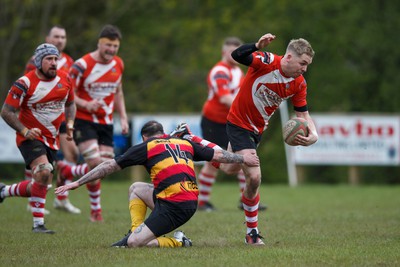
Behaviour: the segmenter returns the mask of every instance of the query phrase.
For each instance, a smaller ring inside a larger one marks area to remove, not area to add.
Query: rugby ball
[[[283,131],[283,138],[286,144],[293,146],[295,146],[294,141],[295,137],[299,134],[303,136],[308,136],[308,121],[302,118],[296,117],[289,120],[284,124]]]

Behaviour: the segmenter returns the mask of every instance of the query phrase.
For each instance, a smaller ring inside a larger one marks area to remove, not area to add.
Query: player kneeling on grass
[[[68,190],[73,190],[84,184],[106,176],[129,166],[138,165],[145,166],[150,175],[152,183],[136,182],[132,184],[129,190],[129,207],[131,218],[131,228],[126,236],[111,246],[118,247],[139,247],[143,246],[156,247],[185,247],[193,245],[191,241],[182,231],[175,231],[173,238],[163,236],[184,224],[193,216],[197,208],[199,194],[194,169],[194,161],[212,161],[224,163],[239,163],[251,166],[259,166],[259,158],[254,154],[249,154],[245,156],[239,155],[223,150],[215,150],[211,148],[202,146],[189,140],[182,139],[165,134],[162,125],[156,121],[149,121],[141,128],[141,134],[144,142],[130,148],[122,155],[102,163],[75,182],[56,188],[55,193],[60,194]],[[153,211],[145,221],[147,207]]]

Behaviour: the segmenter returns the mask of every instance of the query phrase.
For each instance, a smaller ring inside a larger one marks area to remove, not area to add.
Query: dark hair
[[[141,135],[147,137],[149,137],[160,134],[164,134],[164,132],[162,124],[154,120],[151,120],[144,124],[141,130]]]
[[[108,24],[103,27],[99,35],[99,38],[103,38],[103,37],[107,38],[111,40],[116,40],[116,39],[120,40],[122,39],[122,35],[120,31],[116,26]]]
[[[54,28],[58,28],[61,29],[66,30],[64,26],[63,28],[63,26],[59,24],[56,24],[54,25],[48,29],[47,34],[47,36],[49,36],[51,32]]]

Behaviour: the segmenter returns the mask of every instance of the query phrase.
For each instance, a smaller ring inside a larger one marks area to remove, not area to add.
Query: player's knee
[[[100,151],[100,155],[102,159],[103,158],[105,160],[109,159],[113,159],[115,156],[115,154],[111,151]]]
[[[225,174],[230,175],[234,175],[238,173],[240,171],[241,167],[239,164],[222,164],[221,163],[220,168]]]
[[[49,180],[52,173],[54,169],[52,164],[48,163],[40,163],[32,168],[32,173],[34,177],[35,177],[37,181],[43,183],[43,184],[47,184],[48,180]]]
[[[246,181],[250,187],[254,188],[258,188],[260,186],[261,182],[261,175],[257,174],[251,174],[247,176],[246,177]]]
[[[86,162],[91,161],[93,160],[101,157],[99,150],[99,149],[98,145],[94,143],[86,149],[87,150],[82,151],[82,155],[84,159]]]

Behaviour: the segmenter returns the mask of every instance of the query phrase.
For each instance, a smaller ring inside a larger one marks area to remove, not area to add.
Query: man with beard
[[[24,180],[16,184],[6,185],[0,182],[0,204],[7,197],[30,197],[30,202],[33,219],[33,225],[32,232],[52,234],[55,232],[47,229],[44,224],[44,213],[47,191],[47,185],[51,183],[52,179],[57,150],[59,149],[59,127],[64,118],[64,112],[67,123],[67,132],[70,142],[73,137],[73,127],[76,110],[72,85],[67,73],[62,71],[57,71],[57,63],[60,55],[58,49],[52,44],[45,43],[38,46],[34,53],[36,69],[29,72],[14,83],[9,91],[1,111],[1,116],[8,125],[16,131],[16,143],[25,161],[26,168],[31,170],[33,180]]]
[[[67,42],[67,38],[66,29],[60,25],[55,25],[49,30],[44,42],[55,45],[60,53],[56,69],[68,72],[74,61],[69,55],[64,52]],[[69,142],[66,127],[66,121],[64,120],[61,125],[59,133],[60,143],[60,147],[64,161],[59,161],[58,165],[62,163],[70,165],[71,167],[79,170],[84,169],[85,166],[79,165],[76,166],[79,158],[79,152],[75,142]],[[67,194],[63,195],[58,195],[54,200],[53,206],[57,209],[66,211],[70,213],[77,214],[81,213],[80,209],[71,204]],[[26,65],[24,74],[36,68],[34,61],[35,57],[33,55]],[[25,179],[33,179],[30,170],[25,170]],[[65,179],[61,182],[66,183],[73,181],[72,179]],[[57,178],[57,185],[60,185],[61,179]],[[44,210],[46,215],[50,213],[48,210]],[[28,202],[28,210],[30,211],[31,208]],[[61,172],[59,170],[56,176],[59,176]]]

